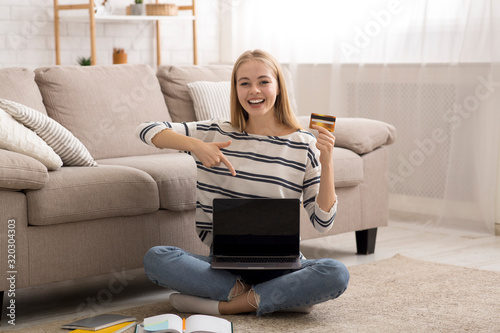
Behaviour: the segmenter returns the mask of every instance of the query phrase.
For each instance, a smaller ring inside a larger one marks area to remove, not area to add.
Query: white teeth
[[[258,100],[249,100],[249,103],[252,104],[256,104],[260,103],[264,101],[265,100],[262,99]]]

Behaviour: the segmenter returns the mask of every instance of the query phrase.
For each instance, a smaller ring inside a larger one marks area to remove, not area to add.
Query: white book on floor
[[[233,329],[232,322],[222,318],[206,315],[194,315],[184,318],[174,314],[163,314],[156,316],[145,318],[143,323],[137,326],[136,333],[232,333]]]

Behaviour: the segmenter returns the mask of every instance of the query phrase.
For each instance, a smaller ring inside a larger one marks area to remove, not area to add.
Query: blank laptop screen
[[[295,255],[299,254],[300,204],[299,199],[214,199],[213,206],[213,251],[214,255],[253,256],[280,256]]]

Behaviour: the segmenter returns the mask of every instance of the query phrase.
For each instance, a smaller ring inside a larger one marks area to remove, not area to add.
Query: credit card
[[[325,115],[313,113],[311,113],[311,115],[309,127],[312,128],[312,125],[317,125],[325,128],[329,131],[332,132],[334,131],[336,118],[335,116]]]

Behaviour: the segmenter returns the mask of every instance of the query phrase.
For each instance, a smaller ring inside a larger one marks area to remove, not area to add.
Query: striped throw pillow
[[[63,164],[62,160],[46,142],[40,138],[37,134],[14,119],[11,115],[0,108],[0,148],[28,156],[40,161],[48,170],[58,170]],[[0,178],[4,178],[3,181],[12,181],[12,179],[6,179],[5,170],[2,170],[3,173]]]
[[[4,99],[0,99],[0,107],[4,110],[19,122],[34,132],[48,144],[61,159],[66,166],[98,166],[92,157],[87,149],[71,132],[55,121],[42,113],[22,104]]]
[[[196,118],[198,121],[216,118],[227,120],[231,120],[230,111],[230,82],[228,81],[213,82],[203,81],[199,81],[186,84],[193,102]]]

